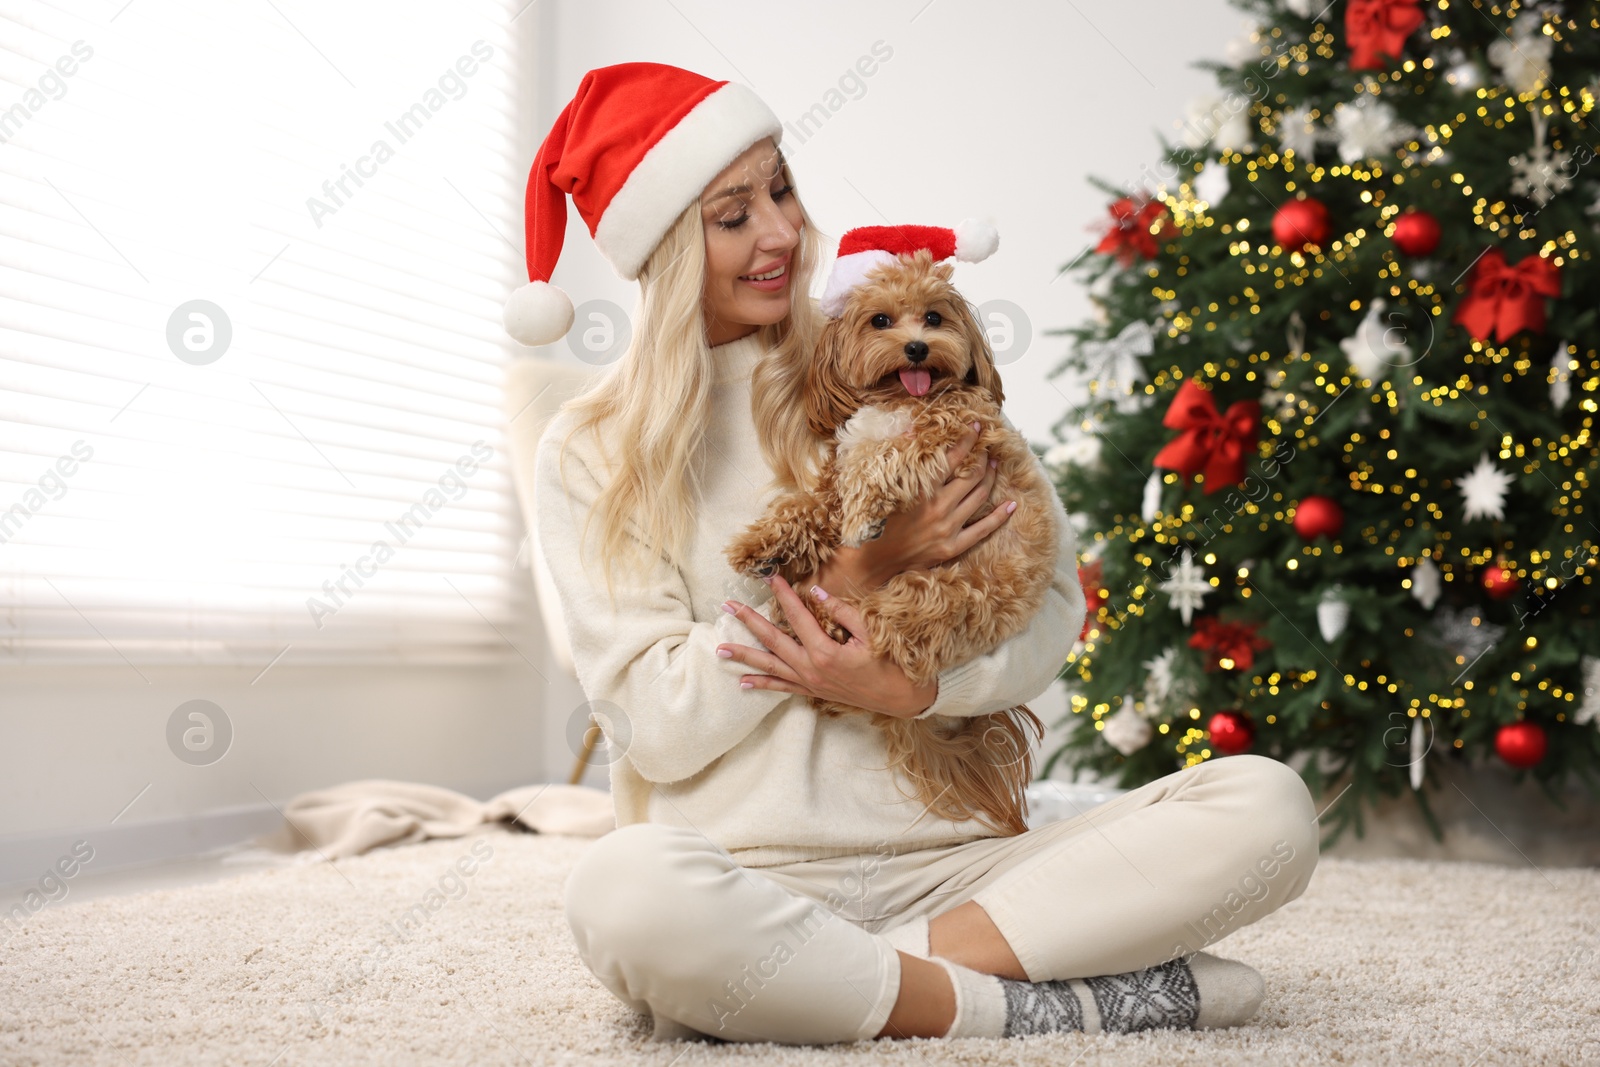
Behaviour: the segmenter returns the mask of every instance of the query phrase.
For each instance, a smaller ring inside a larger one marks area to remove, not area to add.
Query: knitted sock
[[[1264,996],[1264,984],[1258,972],[1244,964],[1198,952],[1186,961],[1183,956],[1139,971],[1080,979],[1027,982],[983,974],[937,956],[933,958],[949,972],[956,995],[956,1014],[946,1037],[1009,1037],[1063,1031],[1126,1033],[1154,1029],[1208,1029],[1238,1025],[1253,1016]]]
[[[929,920],[925,917],[917,917],[882,934],[896,949],[926,959],[931,955],[929,945]]]

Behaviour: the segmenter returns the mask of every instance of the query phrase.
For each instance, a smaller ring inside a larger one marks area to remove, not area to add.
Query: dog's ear
[[[975,309],[964,299],[958,298],[954,303],[958,311],[959,327],[971,351],[974,365],[967,375],[966,382],[984,387],[991,393],[997,406],[1002,406],[1004,401],[1002,384],[986,334],[978,320]]]
[[[852,389],[842,379],[839,372],[848,356],[846,350],[852,335],[843,327],[841,319],[830,319],[822,329],[804,375],[804,399],[808,421],[813,433],[831,439],[837,430],[855,413],[859,404]]]

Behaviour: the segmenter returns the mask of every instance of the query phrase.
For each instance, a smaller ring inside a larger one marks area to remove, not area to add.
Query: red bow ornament
[[[1188,642],[1190,647],[1206,650],[1208,654],[1204,669],[1209,671],[1218,669],[1223,659],[1229,660],[1232,669],[1249,670],[1253,665],[1255,651],[1271,648],[1271,641],[1256,635],[1257,623],[1227,623],[1212,617],[1204,617],[1196,620],[1195,629]]]
[[[1457,308],[1452,320],[1465,326],[1477,340],[1488,340],[1493,333],[1502,343],[1524,327],[1540,333],[1545,324],[1544,297],[1560,296],[1559,266],[1536,254],[1528,255],[1514,267],[1508,267],[1500,248],[1490,248],[1475,264],[1467,295]]]
[[[1419,7],[1419,0],[1347,0],[1345,28],[1351,51],[1348,67],[1353,70],[1382,70],[1385,66],[1384,57],[1398,59],[1406,38],[1422,24],[1424,16]]]
[[[1196,384],[1193,379],[1185,379],[1163,419],[1163,426],[1183,432],[1159,450],[1153,462],[1155,467],[1177,470],[1188,480],[1197,472],[1204,473],[1205,493],[1209,495],[1242,480],[1249,454],[1254,451],[1259,436],[1260,404],[1255,400],[1237,400],[1222,415],[1218,414],[1212,393]]]
[[[1140,202],[1124,197],[1113,202],[1108,208],[1113,223],[1094,250],[1100,253],[1115,253],[1121,266],[1126,267],[1131,263],[1136,253],[1147,259],[1153,259],[1158,251],[1157,238],[1167,234],[1169,227],[1162,217],[1166,211],[1165,205],[1153,199]]]

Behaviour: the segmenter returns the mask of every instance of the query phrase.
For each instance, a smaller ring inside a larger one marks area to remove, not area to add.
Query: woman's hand
[[[995,471],[984,449],[973,472],[965,477],[952,477],[937,491],[888,517],[882,536],[855,549],[839,547],[835,554],[852,573],[863,576],[868,590],[907,570],[932,568],[960,555],[1008,521],[1012,514],[1003,502],[981,520],[968,525],[974,513],[984,505],[993,490]],[[979,437],[976,428],[947,449],[948,470],[954,472],[961,466]]]
[[[747,674],[741,681],[758,688],[782,690],[907,719],[931,707],[937,695],[937,679],[920,689],[887,657],[874,656],[864,641],[863,619],[853,606],[839,599],[831,600],[833,620],[851,632],[849,641],[841,645],[827,634],[783,577],[768,579],[800,641],[791,638],[749,606],[728,601],[735,614],[771,651],[735,644],[717,646],[719,656],[726,650],[736,660],[764,673]]]

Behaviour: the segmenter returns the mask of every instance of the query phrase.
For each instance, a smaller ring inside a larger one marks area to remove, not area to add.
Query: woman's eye
[[[874,328],[881,329],[887,328],[892,324],[892,320],[890,316],[884,313],[877,313],[871,318],[870,323]]]
[[[930,311],[925,314],[925,321],[928,326],[937,327],[942,323],[942,317],[940,313],[936,311]]]
[[[775,201],[781,199],[793,191],[793,185],[786,185],[775,193],[771,195]]]
[[[725,229],[735,229],[744,224],[750,218],[747,212],[738,218],[733,220],[719,220],[719,226]]]

